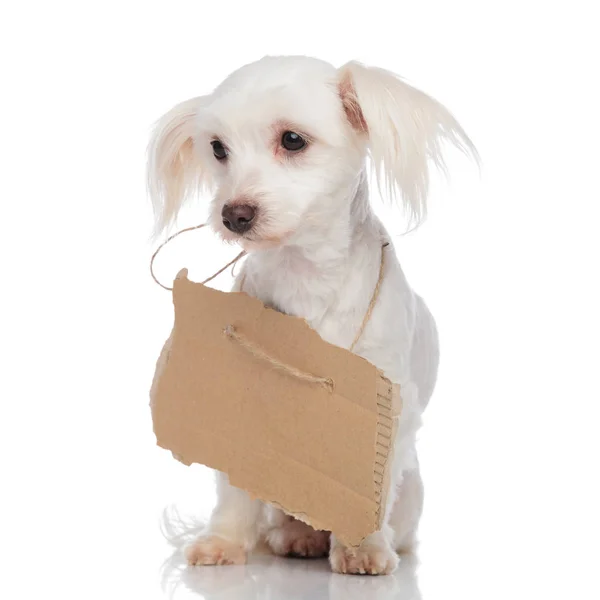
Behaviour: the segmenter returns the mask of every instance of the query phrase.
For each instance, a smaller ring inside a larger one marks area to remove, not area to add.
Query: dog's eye
[[[215,158],[220,161],[225,159],[229,153],[221,141],[217,140],[212,140],[211,144]]]
[[[298,134],[294,132],[290,131],[285,131],[282,137],[281,143],[284,148],[289,151],[295,152],[303,149],[306,145],[306,140]]]

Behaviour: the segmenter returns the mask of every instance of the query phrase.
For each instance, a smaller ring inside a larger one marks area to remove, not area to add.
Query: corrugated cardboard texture
[[[175,279],[173,293],[176,323],[159,359],[151,391],[153,422],[158,445],[169,450],[184,464],[200,463],[228,474],[232,484],[308,523],[315,528],[333,531],[346,545],[357,546],[365,536],[380,528],[387,491],[393,441],[399,407],[399,391],[369,362],[341,348],[327,343],[301,319],[287,316],[265,307],[260,301],[242,293],[225,293],[189,281],[185,269]],[[311,374],[333,379],[333,390],[316,383],[306,382],[273,367],[224,333],[229,325],[275,359]]]

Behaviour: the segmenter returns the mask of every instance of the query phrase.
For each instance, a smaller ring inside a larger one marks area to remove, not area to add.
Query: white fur
[[[244,276],[244,290],[286,313],[302,317],[327,341],[348,349],[365,314],[377,279],[381,252],[386,252],[386,266],[380,296],[369,323],[355,350],[402,386],[403,404],[393,465],[394,491],[389,494],[385,527],[366,539],[357,555],[352,555],[332,535],[330,557],[333,569],[340,572],[389,573],[399,564],[396,551],[412,547],[422,507],[422,490],[415,445],[421,415],[433,391],[437,372],[438,344],[435,323],[423,300],[410,289],[391,245],[382,251],[382,242],[391,240],[370,207],[366,173],[368,155],[383,187],[392,195],[401,194],[407,212],[416,222],[424,216],[430,163],[443,168],[441,145],[445,140],[476,157],[472,144],[451,114],[440,104],[387,71],[350,63],[338,70],[323,61],[302,57],[267,57],[233,72],[212,94],[182,103],[160,120],[149,150],[149,179],[159,230],[171,224],[189,192],[203,185],[214,191],[210,223],[224,239],[241,244],[249,253],[236,287]],[[276,548],[320,547],[314,540],[296,538],[312,535],[308,528],[293,526],[276,510],[251,500],[245,493],[230,486],[225,475],[218,474],[219,502],[204,533],[187,554],[194,563],[226,562],[227,546],[239,560],[239,547],[249,551],[263,536]],[[220,213],[225,203],[252,203],[257,209],[256,226],[241,237],[224,228]],[[291,156],[278,146],[282,130],[290,129],[309,139],[307,149]],[[224,163],[213,158],[210,142],[217,137],[231,152]]]

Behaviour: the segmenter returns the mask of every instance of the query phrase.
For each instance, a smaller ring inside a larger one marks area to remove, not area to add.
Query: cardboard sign
[[[365,536],[381,528],[389,480],[389,472],[400,405],[399,386],[392,384],[374,365],[346,350],[325,342],[304,320],[276,312],[244,293],[224,293],[188,280],[186,269],[179,273],[173,285],[174,328],[158,360],[151,393],[153,423],[158,445],[169,450],[184,464],[200,463],[228,474],[231,484],[303,521],[318,529],[332,531],[347,546],[357,546]],[[227,334],[236,331],[243,341]]]

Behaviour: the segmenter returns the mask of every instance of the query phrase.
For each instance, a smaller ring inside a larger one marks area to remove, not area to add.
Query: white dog
[[[389,493],[384,527],[366,538],[357,552],[346,548],[330,533],[317,531],[231,486],[224,474],[217,475],[218,503],[204,532],[187,550],[188,563],[205,565],[245,563],[246,555],[262,537],[277,555],[328,556],[334,572],[389,574],[399,565],[398,551],[412,548],[422,508],[422,487],[414,440],[437,377],[438,345],[435,323],[423,300],[410,289],[391,246],[381,249],[390,238],[370,207],[366,171],[368,157],[383,188],[393,196],[399,194],[412,220],[417,223],[425,214],[430,162],[443,169],[441,145],[446,140],[476,158],[476,151],[459,124],[443,106],[390,72],[352,62],[337,70],[328,63],[305,57],[267,57],[235,71],[209,95],[195,98],[176,106],[158,122],[149,150],[149,187],[161,231],[171,226],[184,200],[202,187],[214,193],[210,224],[226,240],[239,243],[249,254],[235,286],[237,290],[243,277],[244,291],[285,313],[302,317],[327,341],[348,349],[366,313],[377,281],[382,251],[387,253],[380,295],[368,324],[354,351],[381,369],[393,381],[401,385],[403,401],[393,465],[393,491]]]

